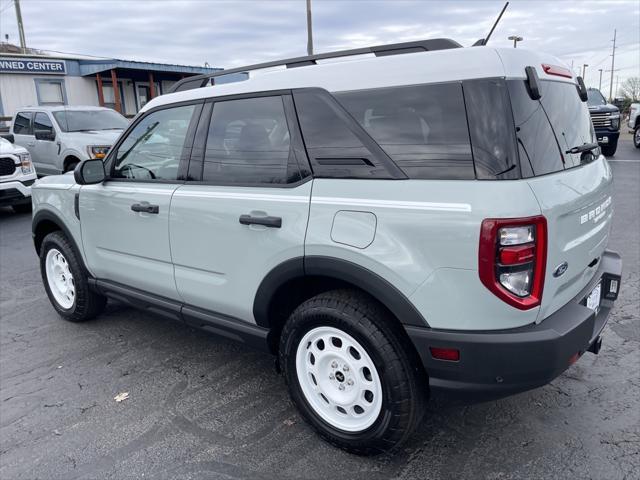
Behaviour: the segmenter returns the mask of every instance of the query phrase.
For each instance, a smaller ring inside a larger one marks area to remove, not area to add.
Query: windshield
[[[53,112],[55,118],[62,131],[67,132],[74,132],[96,130],[106,130],[125,129],[128,124],[127,119],[115,111],[111,110],[65,110]]]
[[[607,102],[599,90],[595,89],[587,89],[588,97],[587,102],[589,106],[597,106],[606,105]]]

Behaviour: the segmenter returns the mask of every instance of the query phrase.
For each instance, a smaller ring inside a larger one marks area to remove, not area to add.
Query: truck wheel
[[[420,361],[401,328],[384,308],[373,299],[362,293],[350,290],[334,290],[317,295],[298,306],[284,326],[280,342],[280,360],[291,398],[305,419],[330,443],[356,454],[377,454],[397,449],[411,435],[423,412],[422,406],[426,395]]]
[[[634,131],[634,138],[633,136],[634,145],[636,148],[640,148],[640,124],[638,127],[637,125]],[[640,121],[640,120],[636,120],[639,121]]]
[[[601,147],[602,153],[605,157],[610,157],[614,155],[617,149],[617,141],[616,143],[605,145]]]
[[[79,322],[91,319],[102,311],[106,303],[106,298],[90,290],[88,283],[88,276],[81,264],[77,252],[62,232],[58,231],[49,234],[43,239],[40,255],[40,267],[45,289],[51,303],[55,309],[64,319],[75,322]]]

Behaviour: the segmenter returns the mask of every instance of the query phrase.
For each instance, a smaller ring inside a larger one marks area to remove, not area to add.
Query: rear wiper
[[[565,152],[567,154],[575,154],[590,151],[595,149],[599,147],[597,143],[585,143],[585,144],[578,146],[573,147]]]

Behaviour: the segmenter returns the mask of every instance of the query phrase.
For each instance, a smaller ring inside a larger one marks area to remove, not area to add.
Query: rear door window
[[[32,116],[33,114],[30,112],[21,112],[16,115],[14,122],[13,133],[20,135],[33,135],[33,130],[31,122]]]
[[[334,94],[337,99],[405,173],[409,178],[426,179],[473,179],[475,176],[462,88],[461,83],[448,83],[373,89],[358,91],[341,92]]]

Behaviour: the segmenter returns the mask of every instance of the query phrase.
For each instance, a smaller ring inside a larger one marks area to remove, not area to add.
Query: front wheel
[[[638,127],[637,125],[634,131],[634,138],[633,136],[634,145],[636,148],[640,148],[640,124]],[[640,120],[636,120],[639,121],[640,123]]]
[[[375,454],[395,450],[408,439],[423,413],[422,406],[426,393],[417,355],[394,318],[372,298],[357,291],[337,290],[320,294],[302,303],[293,313],[283,328],[280,345],[280,360],[293,402],[308,422],[330,443],[356,454]]]
[[[40,263],[41,273],[46,292],[53,307],[64,319],[75,322],[81,322],[94,317],[103,310],[106,303],[106,298],[90,290],[88,283],[88,275],[82,266],[77,252],[64,234],[58,230],[47,235],[43,240],[40,253]]]

